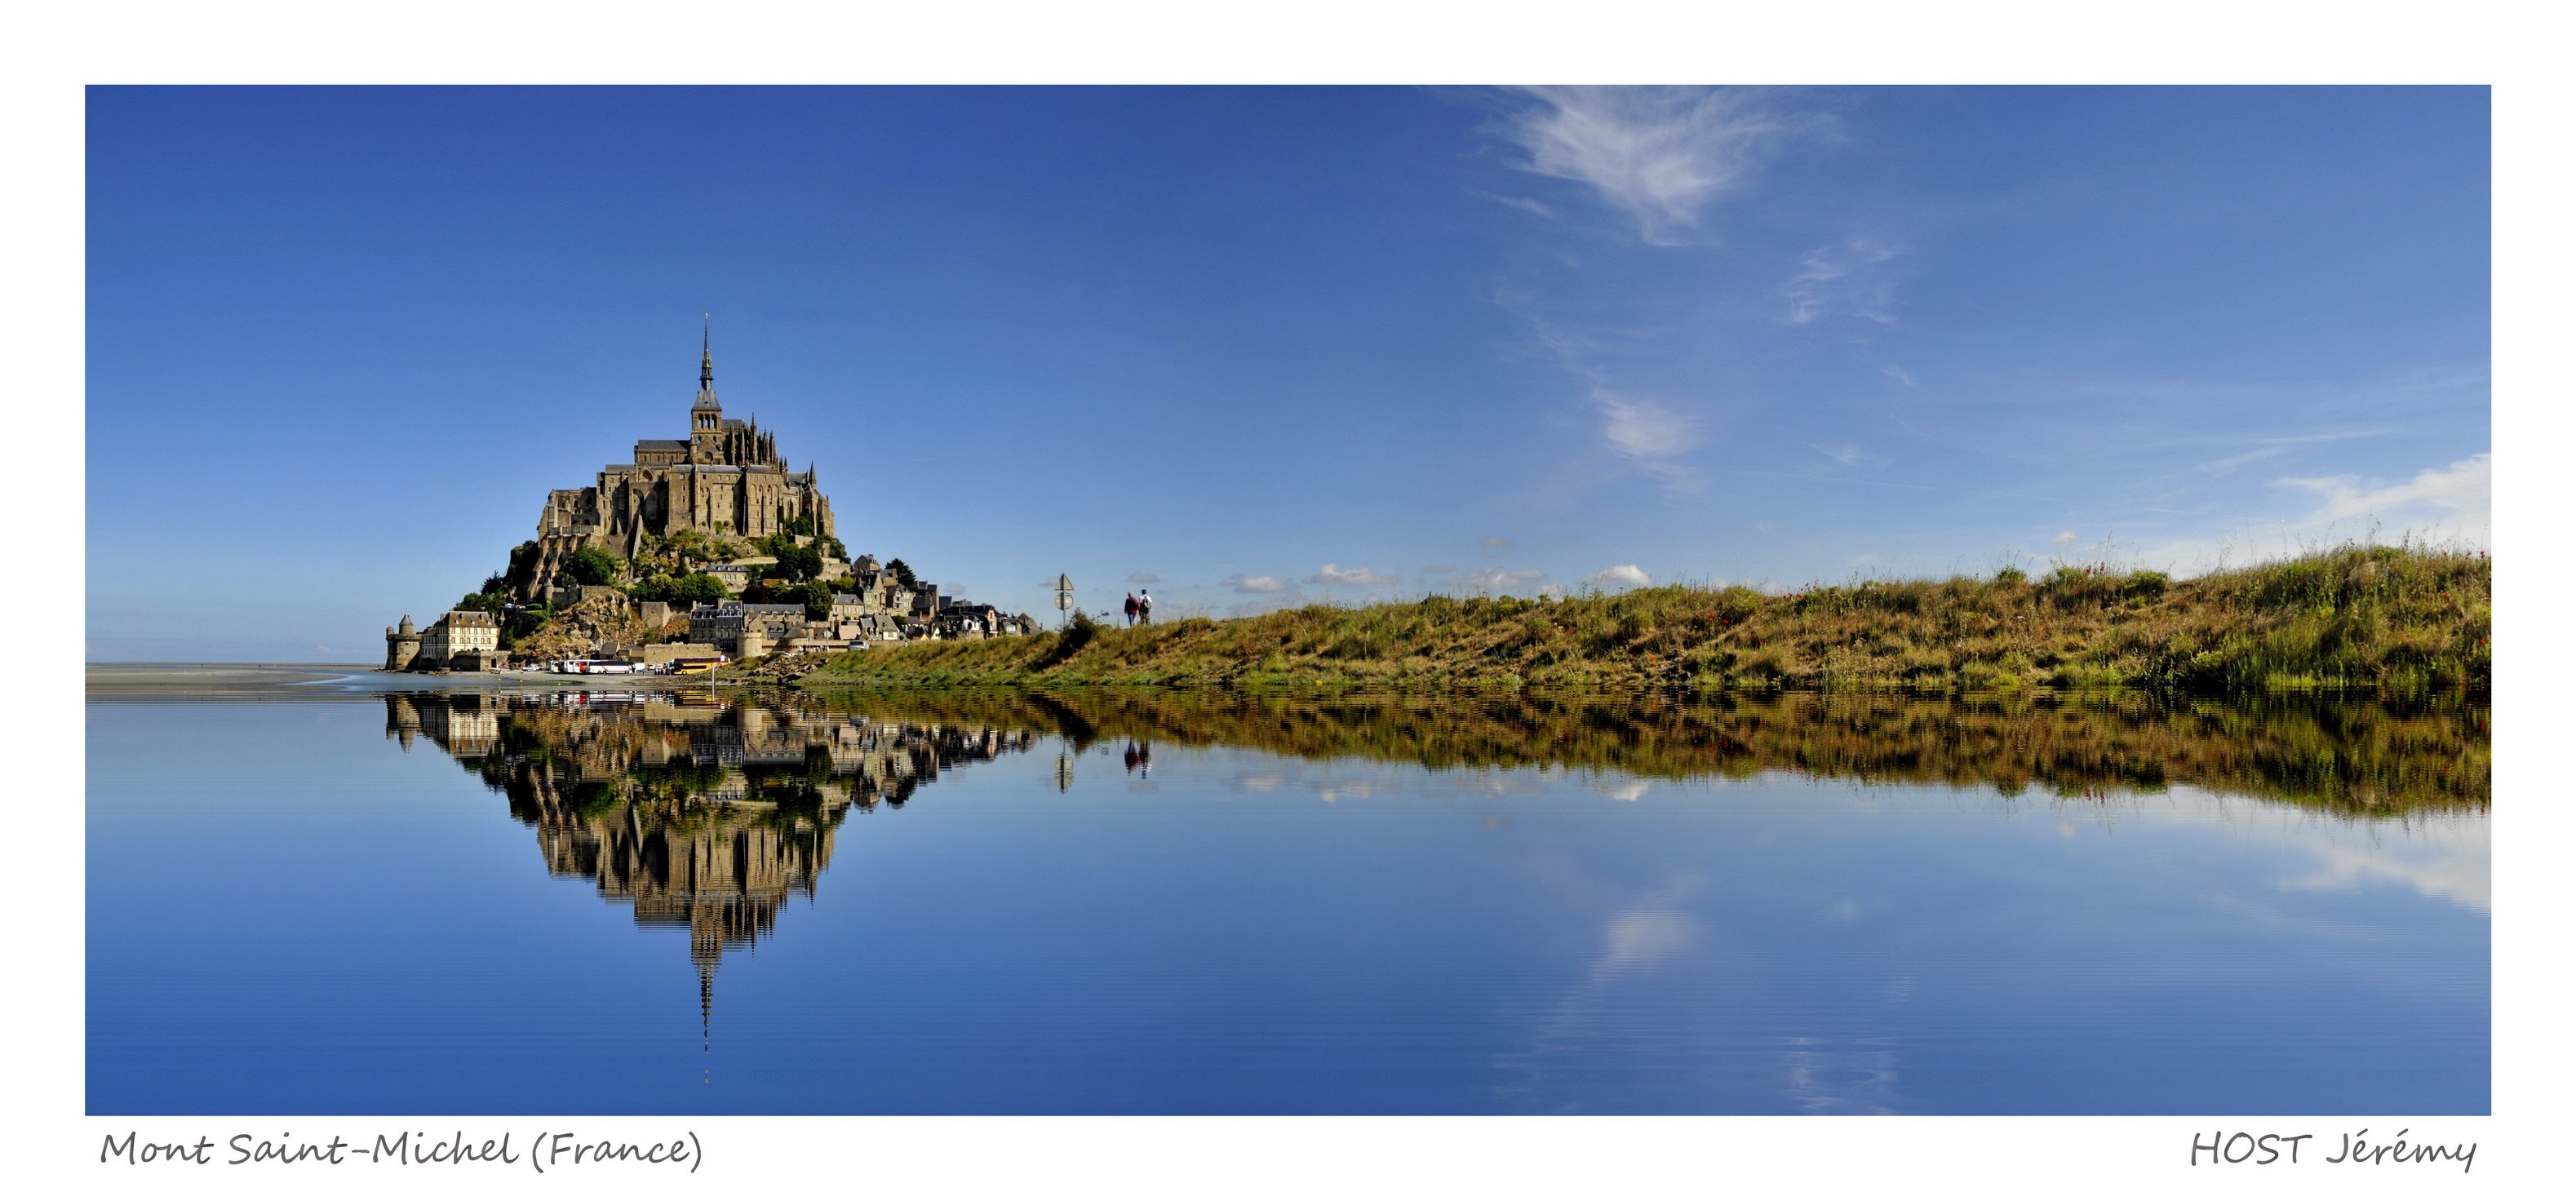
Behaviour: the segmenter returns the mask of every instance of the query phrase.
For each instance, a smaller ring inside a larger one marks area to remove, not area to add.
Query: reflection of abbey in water
[[[639,926],[687,928],[706,1004],[719,958],[769,932],[791,893],[811,894],[832,853],[835,833],[851,810],[897,807],[947,767],[1028,749],[1036,735],[957,725],[905,723],[675,693],[587,694],[571,699],[499,694],[387,695],[387,734],[406,748],[424,736],[508,796],[512,816],[534,827],[550,874],[595,880],[601,896],[631,903]]]

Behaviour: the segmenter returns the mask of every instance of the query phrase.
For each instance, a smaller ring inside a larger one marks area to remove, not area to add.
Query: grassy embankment
[[[1446,597],[1364,607],[1312,606],[1235,620],[1192,619],[1129,630],[1089,624],[1029,637],[924,644],[839,654],[802,679],[805,684],[1227,687],[1248,690],[1546,689],[1571,691],[1657,687],[1703,691],[1866,690],[1938,695],[2130,688],[2177,695],[2232,696],[2312,689],[2484,695],[2490,686],[2490,562],[2481,555],[2351,546],[2283,562],[2173,582],[2157,573],[2062,569],[2044,577],[1855,583],[1772,597],[1744,588],[1663,587],[1553,601]]]

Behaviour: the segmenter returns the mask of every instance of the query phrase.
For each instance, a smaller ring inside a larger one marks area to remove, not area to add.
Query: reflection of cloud
[[[1285,776],[1273,773],[1244,773],[1232,777],[1225,782],[1225,787],[1231,790],[1270,793],[1287,783]]]
[[[1699,947],[1706,940],[1695,922],[1678,905],[1703,884],[1698,875],[1681,875],[1613,912],[1601,928],[1599,950],[1587,971],[1538,1022],[1525,1049],[1502,1057],[1498,1065],[1519,1071],[1525,1080],[1498,1090],[1506,1094],[1527,1094],[1544,1075],[1541,1062],[1550,1056],[1573,1051],[1576,1044],[1593,1036],[1596,1014],[1608,1005],[1623,978],[1661,966]]]
[[[2308,847],[2323,861],[2315,872],[2280,884],[2284,889],[2299,891],[2352,891],[2374,882],[2399,883],[2427,896],[2482,910],[2491,910],[2491,851],[2482,826],[2475,837],[2454,845],[2407,845],[2402,854],[2392,854],[2389,846],[2326,845]]]
[[[1896,1041],[1883,1037],[1854,1038],[1841,1047],[1822,1037],[1797,1037],[1789,1039],[1781,1065],[1783,1092],[1806,1112],[1880,1114],[1897,1113],[1895,1086],[1898,1079]]]
[[[1364,800],[1380,794],[1391,794],[1403,791],[1401,784],[1385,781],[1357,780],[1326,782],[1316,787],[1316,795],[1327,803],[1336,803],[1342,799]]]
[[[1604,932],[1604,951],[1596,967],[1597,972],[1619,972],[1660,962],[1688,947],[1693,940],[1693,928],[1687,917],[1668,909],[1641,905],[1624,912],[1614,918]]]
[[[1640,779],[1627,778],[1598,780],[1588,786],[1590,790],[1609,799],[1626,802],[1632,802],[1647,794],[1650,789],[1649,782]]]
[[[2283,891],[2310,892],[2352,891],[2371,885],[2399,884],[2426,896],[2481,910],[2491,909],[2492,860],[2489,822],[2483,814],[2417,814],[2394,819],[2333,818],[2283,811],[2268,804],[2178,785],[2167,795],[2177,803],[2122,809],[2124,819],[2163,825],[2242,832],[2259,819],[2268,819],[2265,832],[2275,845],[2297,857],[2284,864],[2292,873],[2275,885]]]

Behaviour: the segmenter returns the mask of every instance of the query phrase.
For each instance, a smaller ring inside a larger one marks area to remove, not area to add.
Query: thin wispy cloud
[[[1610,389],[1596,386],[1591,391],[1591,398],[1602,418],[1602,434],[1612,449],[1674,490],[1688,491],[1697,487],[1699,480],[1680,459],[1703,441],[1699,420],[1653,400],[1623,395]]]
[[[1501,537],[1489,537],[1481,540],[1479,544],[1483,549],[1500,549],[1509,548],[1515,545],[1512,539]]]
[[[2051,539],[2054,544],[2062,546],[2071,545],[2077,541],[2078,537],[2076,531],[2069,529],[2060,532]]]
[[[1315,574],[1308,577],[1305,582],[1328,585],[1373,586],[1393,585],[1402,582],[1401,576],[1374,571],[1366,566],[1341,567],[1334,563],[1325,563]]]
[[[1420,574],[1426,577],[1454,574],[1458,569],[1455,565],[1428,565],[1420,569]]]
[[[1856,237],[1812,250],[1801,259],[1802,268],[1782,289],[1789,302],[1787,321],[1804,325],[1825,316],[1846,314],[1885,324],[1894,324],[1896,276],[1888,266],[1901,253],[1894,247],[1872,239]]]
[[[1905,369],[1892,364],[1882,366],[1881,372],[1903,385],[1910,388],[1916,386],[1913,378]]]
[[[1519,196],[1510,196],[1476,190],[1473,195],[1550,220],[1555,219],[1556,213],[1551,207],[1535,199]]]
[[[1867,451],[1852,443],[1840,443],[1831,445],[1811,444],[1811,449],[1842,466],[1850,468],[1860,468],[1884,466],[1889,460]]]
[[[1524,170],[1585,184],[1635,222],[1641,239],[1656,246],[1689,243],[1716,201],[1745,187],[1785,140],[1820,123],[1820,118],[1790,111],[1761,93],[1738,89],[1667,87],[1527,88],[1532,103],[1513,118],[1503,132],[1527,153]]]
[[[2224,474],[2246,465],[2278,456],[2298,447],[2315,444],[2383,436],[2390,431],[2382,429],[2330,431],[2307,435],[2253,439],[2251,449],[2201,464],[2197,470],[2206,474]]]

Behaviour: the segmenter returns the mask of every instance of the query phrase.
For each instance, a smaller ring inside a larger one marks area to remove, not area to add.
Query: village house
[[[737,601],[696,604],[690,614],[690,642],[715,645],[736,658],[751,658],[806,637],[808,623],[803,604],[754,604]]]

